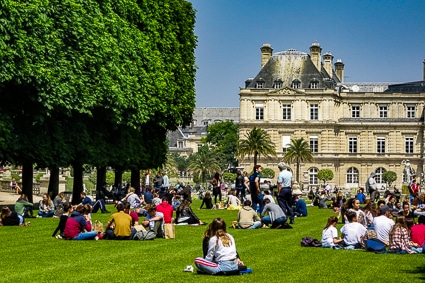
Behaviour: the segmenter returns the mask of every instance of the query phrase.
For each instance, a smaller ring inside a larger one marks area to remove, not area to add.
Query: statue
[[[402,161],[401,164],[405,165],[405,167],[403,171],[403,173],[406,177],[407,182],[410,182],[412,179],[413,175],[415,175],[415,170],[411,167],[410,160],[407,159]]]

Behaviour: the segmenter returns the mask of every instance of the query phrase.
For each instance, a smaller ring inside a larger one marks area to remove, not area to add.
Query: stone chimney
[[[335,64],[335,71],[336,75],[342,84],[344,81],[344,65],[341,59],[337,59],[337,62]]]
[[[265,67],[264,66],[268,61],[271,57],[272,55],[273,49],[269,43],[264,43],[260,49],[261,51],[261,68]]]
[[[314,42],[310,47],[310,56],[312,61],[318,70],[321,71],[321,54],[322,48],[321,48],[319,43],[318,42]]]
[[[323,56],[324,62],[324,67],[326,71],[330,77],[331,79],[333,76],[332,68],[333,66],[333,56],[330,52],[326,52]]]

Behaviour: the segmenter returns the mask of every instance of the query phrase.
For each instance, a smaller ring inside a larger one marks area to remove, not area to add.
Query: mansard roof
[[[336,84],[340,82],[339,80],[333,72],[329,75],[322,66],[320,71],[316,67],[311,59],[309,54],[294,49],[290,49],[286,51],[274,53],[267,63],[263,67],[254,79],[250,83],[248,80],[247,88],[256,88],[256,83],[262,81],[265,83],[263,88],[273,88],[275,80],[282,79],[282,87],[286,86],[290,87],[293,81],[297,80],[301,81],[301,88],[308,88],[312,81],[317,81],[319,84],[319,88],[333,88]]]
[[[389,92],[394,93],[394,92],[407,93],[425,93],[425,80],[423,81],[410,82],[406,83],[389,85],[388,88],[385,92]]]

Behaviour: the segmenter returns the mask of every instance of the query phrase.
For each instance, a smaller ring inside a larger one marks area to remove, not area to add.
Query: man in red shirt
[[[159,205],[156,206],[156,210],[159,212],[163,213],[164,217],[164,222],[165,224],[170,223],[172,223],[173,211],[173,206],[169,204],[166,197],[164,197],[163,196],[162,201]]]

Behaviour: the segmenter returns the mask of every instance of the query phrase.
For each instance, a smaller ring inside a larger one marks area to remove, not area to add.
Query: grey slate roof
[[[387,90],[384,92],[392,92],[411,93],[425,93],[425,81],[415,81],[417,82],[412,82],[397,84],[389,85]]]
[[[265,82],[264,88],[273,88],[275,80],[280,79],[283,81],[282,87],[291,87],[292,81],[296,79],[300,80],[301,84],[300,88],[309,88],[311,81],[315,80],[319,82],[319,88],[334,88],[339,81],[335,74],[328,75],[323,66],[320,71],[316,67],[312,61],[309,54],[297,50],[291,49],[286,51],[274,53],[267,63],[264,66],[257,75],[251,82],[247,82],[247,88],[256,88],[256,82],[262,80]]]

